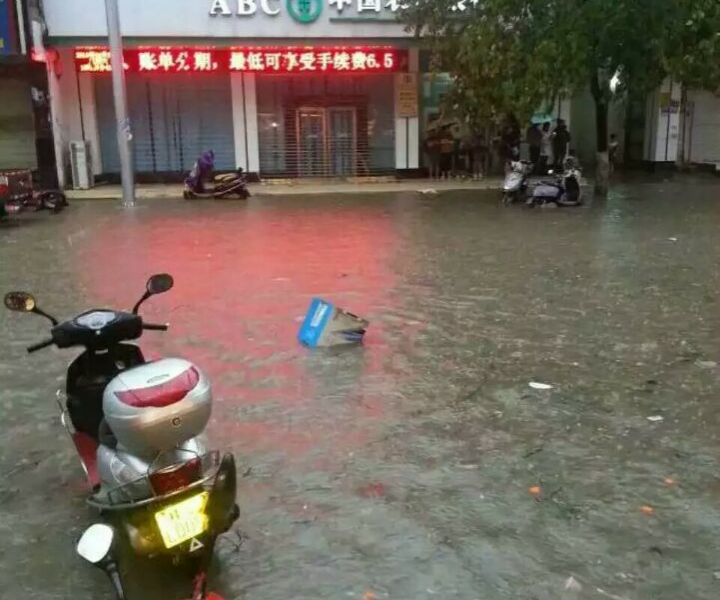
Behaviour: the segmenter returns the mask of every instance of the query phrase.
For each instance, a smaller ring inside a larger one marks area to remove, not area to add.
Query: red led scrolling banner
[[[143,47],[124,50],[125,71],[135,73],[218,73],[241,72],[268,73],[319,73],[330,72],[363,73],[401,72],[407,70],[408,57],[406,50],[383,47],[300,47],[274,48],[268,47],[242,48]],[[110,54],[107,48],[97,47],[81,47],[75,49],[74,55],[77,72],[102,73],[111,71]]]

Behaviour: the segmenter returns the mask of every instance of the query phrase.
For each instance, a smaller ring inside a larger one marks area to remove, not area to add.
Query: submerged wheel
[[[68,203],[67,202],[64,193],[57,191],[45,192],[41,199],[42,207],[47,209],[54,213],[58,213],[62,211]]]

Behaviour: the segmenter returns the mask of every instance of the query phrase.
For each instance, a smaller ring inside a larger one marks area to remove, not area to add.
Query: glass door
[[[326,174],[326,133],[325,110],[321,108],[300,108],[297,112],[298,157],[299,177],[318,177]]]
[[[326,115],[328,124],[329,172],[330,176],[351,176],[355,174],[356,166],[356,143],[355,108],[328,108]]]
[[[356,171],[356,111],[354,107],[310,107],[297,109],[296,118],[297,126],[298,172],[299,177],[318,177],[322,176],[341,177],[354,175]]]

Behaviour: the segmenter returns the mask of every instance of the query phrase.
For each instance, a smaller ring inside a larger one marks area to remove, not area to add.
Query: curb
[[[254,198],[272,197],[331,195],[385,194],[393,193],[416,193],[428,195],[433,195],[450,192],[467,191],[498,191],[501,185],[501,180],[490,179],[482,182],[462,182],[446,187],[435,182],[422,180],[411,186],[407,185],[372,183],[346,184],[339,186],[303,186],[302,184],[289,186],[271,184],[267,185],[251,184],[248,188]],[[95,188],[91,190],[67,190],[66,195],[69,201],[86,200],[90,201],[109,200],[120,200],[122,196],[118,185],[118,189],[111,189]],[[182,200],[182,188],[167,190],[156,190],[139,187],[136,191],[136,200]]]

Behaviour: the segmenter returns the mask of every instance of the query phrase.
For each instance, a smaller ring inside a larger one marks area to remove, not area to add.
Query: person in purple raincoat
[[[207,150],[200,155],[195,163],[188,176],[185,180],[185,184],[195,193],[201,194],[205,192],[205,182],[211,180],[214,167],[214,154],[213,150]]]

